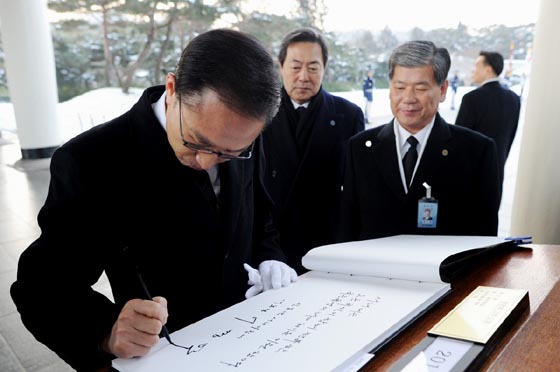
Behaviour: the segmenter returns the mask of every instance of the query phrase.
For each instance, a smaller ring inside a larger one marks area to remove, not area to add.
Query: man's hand
[[[247,299],[256,295],[263,291],[263,286],[262,279],[260,275],[259,271],[253,268],[249,265],[245,263],[244,268],[248,273],[248,283],[251,287],[246,291],[245,296]]]
[[[154,297],[152,301],[148,300],[133,299],[127,302],[121,311],[118,318],[114,324],[111,333],[105,340],[102,346],[105,351],[118,357],[125,358],[129,358],[146,355],[150,349],[159,342],[159,335],[163,326],[167,321],[168,316],[166,299],[162,297]]]
[[[271,260],[263,261],[259,266],[259,272],[263,282],[264,291],[271,289],[277,289],[296,281],[298,277],[295,270],[281,261]]]
[[[246,292],[245,297],[248,298],[255,296],[264,290],[265,291],[273,288],[277,289],[283,286],[286,286],[297,280],[297,273],[290,267],[282,262],[273,260],[263,261],[259,266],[259,271],[246,264],[243,265],[248,274],[249,279],[248,284],[252,286]]]

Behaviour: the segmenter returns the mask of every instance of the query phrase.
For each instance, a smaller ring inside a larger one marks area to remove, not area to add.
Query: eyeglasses
[[[184,146],[193,151],[211,155],[215,155],[220,158],[229,160],[238,159],[242,160],[246,160],[251,158],[254,144],[254,142],[248,147],[241,151],[239,155],[235,155],[219,152],[198,144],[186,141],[183,134],[182,125],[182,113],[181,108],[182,104],[179,95],[179,121],[180,133],[182,141]]]

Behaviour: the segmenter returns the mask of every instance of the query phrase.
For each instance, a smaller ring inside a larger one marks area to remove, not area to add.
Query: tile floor
[[[24,327],[9,294],[10,285],[16,279],[17,261],[20,254],[40,233],[36,220],[36,216],[46,197],[50,177],[47,167],[48,163],[43,162],[36,170],[23,172],[13,167],[21,157],[20,150],[15,135],[3,131],[2,142],[13,142],[6,144],[0,144],[0,372],[23,372],[27,371],[46,372],[62,372],[74,370],[69,367],[47,348],[38,342],[34,338]]]

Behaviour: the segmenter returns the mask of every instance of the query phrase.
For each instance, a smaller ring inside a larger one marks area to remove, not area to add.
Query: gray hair
[[[392,79],[393,77],[395,66],[408,67],[415,67],[432,66],[433,68],[435,81],[439,86],[443,85],[447,78],[451,63],[449,52],[444,48],[437,48],[434,43],[430,41],[411,41],[401,45],[394,50],[390,57],[388,66],[389,72],[389,78]]]

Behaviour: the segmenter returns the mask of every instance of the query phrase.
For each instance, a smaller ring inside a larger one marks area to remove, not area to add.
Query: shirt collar
[[[398,148],[400,151],[399,155],[404,156],[404,151],[408,146],[407,138],[412,134],[405,129],[398,121],[396,117],[394,120],[394,128],[396,139],[397,137]],[[427,126],[415,134],[413,136],[417,139],[420,146],[420,148],[418,149],[420,157],[424,148],[435,121],[435,115]]]
[[[164,130],[166,130],[166,108],[165,104],[166,96],[166,92],[164,91],[161,97],[154,103],[152,105],[153,110],[156,117],[160,123]]]
[[[292,99],[290,98],[292,104],[295,110],[296,110],[300,107],[303,107],[307,109],[310,103],[310,101],[308,101],[302,104],[300,104],[296,102]]]
[[[499,77],[495,77],[497,78],[491,78],[484,81],[481,85],[482,86],[489,83],[494,82],[498,82],[500,81]]]
[[[396,149],[399,161],[398,162],[399,172],[401,176],[401,182],[406,193],[408,193],[408,185],[406,184],[403,165],[401,160],[410,146],[410,144],[406,141],[412,134],[401,126],[396,117],[395,116],[393,128],[396,139]],[[413,173],[413,180],[421,159],[435,121],[435,115],[429,124],[425,126],[422,130],[413,135],[418,141],[417,149],[418,153],[418,158]]]

